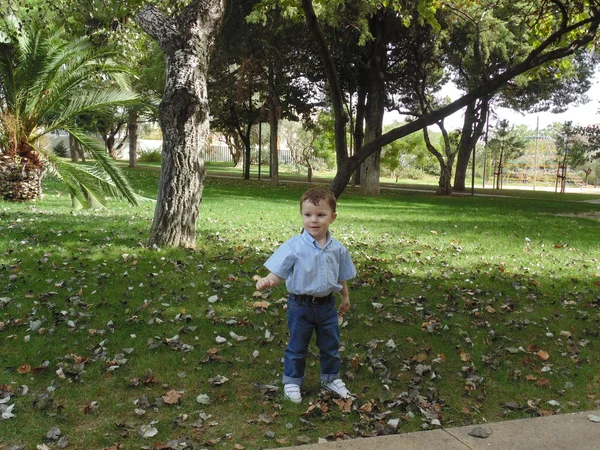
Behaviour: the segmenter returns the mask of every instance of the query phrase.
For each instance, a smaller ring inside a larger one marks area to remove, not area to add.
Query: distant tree
[[[497,190],[502,188],[504,164],[511,159],[515,159],[523,155],[527,144],[525,137],[521,131],[510,125],[509,120],[500,120],[497,126],[488,142],[487,148],[491,153],[494,163],[495,170],[494,171],[495,178],[494,185]]]
[[[323,142],[324,128],[328,126],[328,121],[321,122],[320,120],[315,123],[308,123],[304,125],[297,122],[287,121],[280,122],[281,130],[281,137],[291,152],[294,162],[301,165],[305,166],[307,170],[307,180],[311,183],[315,164],[320,161],[322,161],[321,165],[325,165],[330,166],[333,162],[334,155],[330,146],[318,145]]]
[[[436,162],[431,161],[433,155],[429,152],[422,133],[417,132],[393,142],[387,145],[383,148],[381,162],[384,167],[398,180],[402,174],[402,171],[412,167],[422,169],[426,169]]]

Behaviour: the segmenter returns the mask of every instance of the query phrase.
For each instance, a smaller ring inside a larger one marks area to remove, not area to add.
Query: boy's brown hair
[[[300,200],[300,210],[302,210],[303,203],[307,201],[311,203],[316,206],[322,201],[325,201],[330,207],[333,213],[337,212],[336,211],[336,198],[333,192],[325,188],[318,187],[310,189],[303,194]]]

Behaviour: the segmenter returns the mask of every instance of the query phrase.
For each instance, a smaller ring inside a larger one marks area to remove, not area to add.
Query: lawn
[[[37,447],[94,449],[173,448],[253,449],[279,447],[327,439],[353,438],[594,409],[600,404],[599,322],[600,318],[600,233],[598,221],[600,205],[582,201],[591,197],[534,192],[524,197],[457,196],[445,198],[422,192],[384,190],[378,198],[362,198],[350,187],[341,198],[332,233],[349,248],[359,273],[351,283],[352,310],[342,319],[343,377],[357,398],[344,403],[320,392],[316,348],[311,349],[302,405],[283,403],[280,382],[286,335],[284,286],[261,294],[255,292],[253,276],[265,273],[262,264],[279,244],[301,229],[297,200],[306,187],[302,182],[273,187],[267,182],[209,177],[205,185],[196,250],[146,248],[154,205],[151,201],[134,208],[115,202],[105,210],[73,211],[64,188],[47,179],[44,199],[31,204],[0,203],[0,449]],[[158,170],[139,169],[126,171],[137,191],[151,197],[156,193]]]

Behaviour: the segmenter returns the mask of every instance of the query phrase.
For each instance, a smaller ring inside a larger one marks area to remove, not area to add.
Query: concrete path
[[[600,424],[589,419],[600,419],[600,410],[586,412],[562,414],[552,416],[508,421],[478,425],[369,438],[358,438],[352,440],[305,445],[287,448],[287,450],[410,450],[546,450],[600,450]],[[491,434],[486,438],[475,437],[468,434],[478,427]]]

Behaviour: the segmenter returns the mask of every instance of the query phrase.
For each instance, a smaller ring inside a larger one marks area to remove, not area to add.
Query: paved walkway
[[[600,450],[600,424],[592,420],[600,420],[600,410],[586,412],[563,414],[539,418],[515,420],[471,426],[401,434],[369,438],[360,438],[344,441],[320,443],[287,448],[287,450],[410,450],[534,450]],[[478,427],[490,435],[485,438],[469,435]]]

